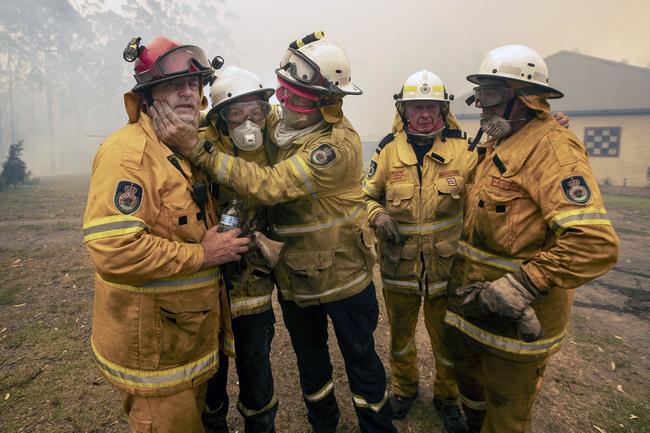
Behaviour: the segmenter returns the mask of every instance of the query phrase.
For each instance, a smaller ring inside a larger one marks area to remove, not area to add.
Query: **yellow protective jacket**
[[[233,318],[241,316],[260,313],[271,308],[271,296],[274,286],[271,271],[265,264],[261,255],[256,252],[247,254],[247,260],[250,267],[250,277],[242,282],[232,280],[232,288],[229,295],[231,314]],[[235,147],[222,123],[214,116],[210,124],[199,131],[199,142],[204,143],[208,140],[215,150],[229,155],[238,156],[247,161],[255,163],[262,167],[271,165],[275,158],[277,149],[271,139],[274,132],[273,126],[277,123],[277,109],[275,105],[268,116],[262,129],[264,142],[260,148],[252,151],[242,151]],[[253,205],[243,196],[239,196],[231,189],[221,185],[218,189],[218,197],[219,211],[230,200],[236,197],[242,201],[245,220],[256,216],[260,218],[258,230],[265,232],[268,223],[267,218],[268,208]]]
[[[200,146],[195,149],[190,159],[213,177],[218,182],[235,190],[239,195],[269,206],[274,205],[270,217],[272,238],[286,243],[280,262],[274,271],[278,286],[284,298],[302,305],[308,305],[344,299],[360,292],[371,282],[373,266],[375,262],[374,237],[368,226],[366,209],[361,189],[363,174],[360,138],[348,120],[344,118],[337,123],[329,124],[297,140],[288,148],[279,150],[277,164],[267,168],[220,152],[207,153]]]
[[[225,291],[217,267],[201,270],[204,253],[200,242],[207,227],[199,208],[192,198],[192,183],[199,179],[188,162],[177,156],[155,136],[150,117],[139,113],[139,97],[129,92],[124,96],[130,123],[107,138],[100,148],[94,161],[83,228],[84,241],[96,270],[92,338],[92,347],[97,365],[110,383],[131,394],[156,396],[174,393],[207,380],[218,368],[218,335],[221,327],[224,350],[231,354],[233,345]],[[214,206],[208,202],[208,226],[214,225]],[[185,174],[172,164],[172,158]]]
[[[466,183],[476,165],[476,153],[468,151],[467,138],[459,129],[452,128],[455,123],[453,116],[442,136],[436,137],[432,148],[425,156],[421,170],[422,182],[419,177],[417,158],[412,146],[407,140],[407,134],[398,122],[398,132],[388,135],[380,142],[371,162],[364,188],[370,223],[379,213],[386,212],[399,224],[399,232],[407,239],[401,250],[400,263],[395,268],[383,257],[379,258],[381,273],[384,286],[387,290],[430,297],[445,295],[453,257],[456,251],[462,227]]]
[[[542,355],[558,350],[565,337],[575,288],[603,274],[613,267],[617,260],[619,241],[607,216],[603,201],[589,164],[584,144],[570,131],[560,126],[550,117],[536,118],[495,147],[494,141],[486,143],[486,154],[477,167],[474,184],[469,185],[463,232],[452,270],[450,289],[478,281],[493,281],[507,273],[521,269],[541,292],[533,305],[545,334],[540,341],[527,343],[517,338],[510,325],[500,320],[471,320],[449,310],[444,321],[488,347],[515,355]]]

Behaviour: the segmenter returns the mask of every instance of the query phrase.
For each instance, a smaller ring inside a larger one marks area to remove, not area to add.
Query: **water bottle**
[[[233,198],[227,202],[222,211],[218,232],[225,232],[233,229],[240,228],[242,224],[241,211],[241,203],[239,199]]]

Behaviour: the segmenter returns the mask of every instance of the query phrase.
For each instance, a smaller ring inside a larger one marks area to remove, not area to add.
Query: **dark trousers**
[[[235,363],[239,381],[239,400],[237,406],[245,421],[245,433],[275,433],[274,423],[278,405],[274,390],[269,353],[274,333],[275,318],[272,309],[261,313],[237,317],[232,320],[236,354]],[[207,412],[214,411],[212,415],[203,418],[205,422],[211,418],[226,420],[228,408],[228,398],[226,389],[228,369],[228,359],[225,355],[219,354],[221,363],[218,371],[208,382],[206,398]]]
[[[333,391],[332,370],[328,349],[328,315],[332,322],[339,346],[344,359],[346,371],[361,432],[397,432],[393,426],[390,403],[386,397],[386,377],[384,368],[375,350],[373,334],[378,320],[378,308],[374,285],[372,283],[359,294],[343,300],[302,308],[293,302],[285,300],[278,294],[285,324],[289,332],[297,359],[303,396],[308,412],[308,419],[316,433],[334,433],[340,416],[338,405]]]

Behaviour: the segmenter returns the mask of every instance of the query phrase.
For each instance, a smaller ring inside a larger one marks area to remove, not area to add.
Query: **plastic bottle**
[[[219,232],[225,232],[237,228],[241,228],[242,223],[241,212],[241,201],[235,198],[228,201],[224,208],[223,208],[219,224]]]

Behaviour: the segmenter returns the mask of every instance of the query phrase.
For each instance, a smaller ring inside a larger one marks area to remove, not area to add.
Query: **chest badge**
[[[581,205],[587,204],[590,201],[592,194],[585,180],[582,176],[571,176],[561,181],[562,190],[566,198],[569,202]]]
[[[117,210],[123,214],[129,215],[135,213],[140,207],[142,201],[143,189],[139,184],[129,181],[120,181],[117,186],[114,198],[114,204]]]
[[[455,178],[451,177],[447,177],[446,180],[449,186],[457,186],[457,182]]]

